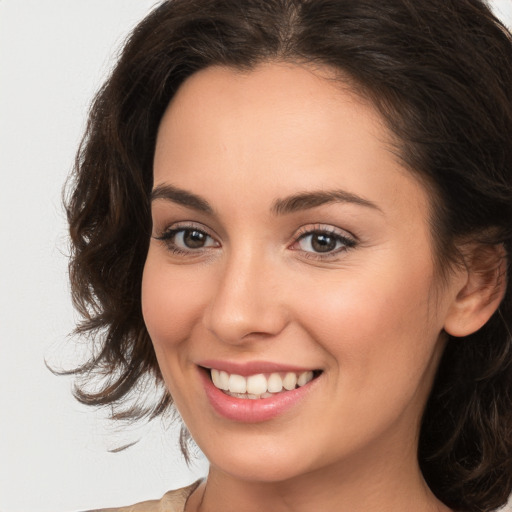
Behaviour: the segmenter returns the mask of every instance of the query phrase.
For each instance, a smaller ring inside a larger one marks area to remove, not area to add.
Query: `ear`
[[[461,270],[465,275],[457,293],[447,313],[444,326],[444,330],[449,334],[456,337],[461,337],[469,335],[475,332],[483,326],[495,312],[504,296],[507,285],[507,274],[506,270],[507,262],[505,250],[501,244],[493,245],[471,244],[471,247],[463,247],[463,256],[464,266]]]

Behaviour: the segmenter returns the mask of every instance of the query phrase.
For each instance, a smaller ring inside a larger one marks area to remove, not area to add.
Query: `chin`
[[[314,470],[315,464],[313,459],[308,460],[304,455],[308,450],[300,449],[293,440],[289,443],[284,442],[277,436],[271,440],[267,437],[256,434],[248,439],[238,443],[234,440],[217,443],[215,447],[205,447],[204,453],[210,462],[211,466],[237,479],[248,481],[267,483],[275,483],[289,480]]]

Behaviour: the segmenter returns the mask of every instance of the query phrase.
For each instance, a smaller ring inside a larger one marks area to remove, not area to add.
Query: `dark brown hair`
[[[128,401],[149,378],[163,384],[141,311],[141,278],[151,230],[149,196],[152,185],[152,163],[158,125],[170,100],[186,78],[202,68],[219,64],[249,71],[260,62],[274,60],[330,66],[350,81],[353,90],[370,99],[386,120],[397,141],[396,150],[411,171],[418,174],[430,188],[433,206],[432,233],[439,265],[446,269],[456,257],[455,242],[462,238],[504,246],[507,256],[512,253],[512,43],[510,34],[481,0],[174,0],[163,2],[136,27],[126,44],[111,75],[95,99],[68,191],[67,208],[72,244],[70,271],[74,303],[84,318],[77,331],[90,334],[94,350],[91,359],[77,370],[76,397],[86,404],[114,406],[114,418],[155,417],[169,408],[173,399],[163,390],[160,401],[147,408]],[[472,511],[490,511],[504,504],[512,488],[512,292],[509,286],[499,309],[481,330],[463,339],[449,339],[423,419],[418,456],[424,476],[436,495],[452,508]]]

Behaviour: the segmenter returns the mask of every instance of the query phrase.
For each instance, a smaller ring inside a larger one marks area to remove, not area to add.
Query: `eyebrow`
[[[199,196],[187,191],[167,184],[159,185],[152,190],[150,198],[152,202],[158,199],[165,199],[186,207],[202,212],[210,214],[213,214],[213,209],[207,201]]]
[[[274,201],[271,211],[274,215],[284,215],[299,211],[311,209],[325,204],[334,203],[349,203],[373,209],[382,213],[382,210],[374,203],[364,198],[344,190],[331,190],[327,191],[322,191],[302,192]],[[165,199],[186,207],[208,214],[213,214],[214,210],[208,202],[203,198],[190,192],[168,184],[162,184],[154,188],[151,194],[151,201],[159,199]]]
[[[333,203],[349,203],[373,209],[382,213],[382,210],[374,203],[366,199],[352,193],[342,190],[329,190],[327,191],[320,191],[306,192],[295,194],[286,198],[276,200],[272,207],[272,212],[277,215],[282,215],[313,208],[326,204]]]

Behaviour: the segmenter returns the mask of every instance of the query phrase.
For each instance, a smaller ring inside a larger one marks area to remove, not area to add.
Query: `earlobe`
[[[444,329],[448,334],[457,337],[467,336],[479,330],[490,318],[498,308],[505,293],[507,284],[506,259],[505,251],[503,245],[483,245],[479,244],[468,251],[464,250],[465,281],[458,291],[449,309],[445,320]]]

